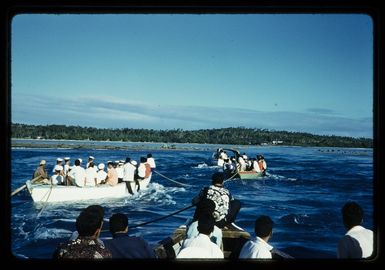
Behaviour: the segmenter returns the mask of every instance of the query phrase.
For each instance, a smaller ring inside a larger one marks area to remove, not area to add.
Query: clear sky
[[[13,123],[78,125],[102,128],[192,129],[231,127],[245,127],[306,132],[317,134],[373,138],[373,25],[370,17],[363,14],[195,14],[88,14],[73,15],[67,14],[22,14],[13,18],[11,44],[11,119]]]

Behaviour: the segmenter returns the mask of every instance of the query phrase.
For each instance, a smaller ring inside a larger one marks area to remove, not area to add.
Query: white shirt
[[[97,173],[94,167],[89,167],[85,170],[86,180],[86,186],[95,186],[95,179],[97,179]]]
[[[259,237],[255,237],[257,238],[250,240],[244,244],[240,253],[239,258],[245,258],[243,259],[250,258],[262,258],[271,259],[272,255],[270,251],[274,248],[265,241]]]
[[[156,167],[155,161],[154,158],[150,157],[151,158],[147,158],[147,163],[150,165],[151,169],[155,169]]]
[[[184,241],[183,246],[184,247],[185,247],[185,243],[188,239],[192,239],[196,237],[199,233],[198,228],[198,221],[195,221],[189,225],[187,231],[187,239]],[[214,226],[214,229],[211,235],[210,239],[213,243],[212,239],[214,236],[215,240],[215,242],[220,248],[222,244],[222,230],[216,226]]]
[[[123,171],[123,167],[124,166],[120,165],[116,167],[116,171],[119,179],[120,178],[123,179],[123,174],[124,176]]]
[[[337,254],[338,258],[357,258],[362,252],[362,258],[366,258],[372,255],[373,251],[373,231],[370,230],[358,225],[351,228],[345,235],[351,237],[357,241],[352,241],[347,237],[343,237],[340,241],[338,247],[338,252]]]
[[[69,173],[68,176],[69,176],[73,179],[75,179],[75,184],[78,186],[84,186],[84,183],[86,175],[85,170],[83,167],[79,166],[73,166],[73,167]]]
[[[140,163],[139,167],[138,168],[138,176],[142,178],[146,177],[145,176],[146,168],[144,164],[145,163]]]
[[[128,162],[129,163],[125,163],[123,167],[123,181],[134,181],[134,177],[136,169],[136,167],[135,166]]]
[[[185,242],[185,248],[181,249],[176,258],[218,258],[223,259],[224,255],[221,249],[217,245],[213,243],[207,235],[203,234],[198,234],[195,238],[191,239],[187,239]]]
[[[63,176],[54,174],[55,175],[52,175],[50,179],[53,185],[61,185],[64,181]]]
[[[97,173],[97,183],[99,184],[107,178],[107,172],[106,172],[103,170],[99,170]]]

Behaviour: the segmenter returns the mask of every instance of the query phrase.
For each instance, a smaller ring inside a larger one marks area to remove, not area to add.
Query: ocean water
[[[275,223],[270,244],[296,258],[306,258],[323,259],[336,258],[336,249],[339,238],[345,233],[341,216],[341,208],[346,201],[351,200],[357,201],[364,209],[364,226],[373,230],[374,223],[373,218],[373,149],[265,146],[259,147],[238,147],[241,153],[245,152],[249,157],[254,157],[258,154],[264,154],[268,167],[268,175],[261,180],[234,180],[224,183],[234,196],[243,203],[235,223],[253,235],[254,220],[259,214],[269,215]],[[11,148],[12,172],[11,190],[14,190],[24,184],[32,175],[40,160],[45,159],[48,163],[47,168],[50,173],[57,157],[71,156],[72,163],[77,157],[86,161],[89,155],[94,156],[96,163],[124,159],[128,156],[137,160],[151,151],[157,164],[157,171],[168,178],[153,174],[149,188],[132,197],[119,199],[62,203],[34,203],[26,189],[11,197],[11,253],[19,259],[50,259],[57,244],[68,239],[75,227],[75,221],[80,211],[88,205],[98,203],[105,207],[104,237],[109,237],[108,228],[108,219],[113,213],[120,212],[126,213],[129,218],[129,225],[135,225],[154,220],[191,205],[191,199],[205,186],[210,184],[212,174],[219,169],[212,164],[212,154],[218,145],[183,145],[182,150],[144,150],[48,149],[35,149]],[[153,245],[169,235],[180,225],[193,215],[194,207],[162,220],[132,229],[129,234],[140,235]],[[190,185],[182,186],[168,179]]]

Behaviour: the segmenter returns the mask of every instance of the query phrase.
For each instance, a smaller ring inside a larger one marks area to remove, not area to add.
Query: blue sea
[[[296,258],[336,258],[336,249],[339,238],[345,234],[341,216],[341,208],[347,200],[354,200],[364,208],[364,226],[370,229],[374,227],[373,216],[373,149],[269,146],[232,146],[252,157],[263,153],[268,166],[268,175],[261,180],[234,180],[224,183],[233,195],[243,203],[235,223],[253,235],[254,220],[259,214],[269,215],[275,223],[270,244]],[[50,173],[57,157],[71,157],[72,163],[77,157],[86,161],[89,155],[94,156],[96,163],[112,160],[124,160],[128,156],[137,161],[151,151],[157,165],[156,171],[167,178],[154,173],[148,189],[128,198],[92,201],[80,201],[65,203],[34,203],[26,189],[11,197],[11,252],[19,259],[50,259],[54,250],[59,243],[66,240],[75,229],[75,220],[81,210],[91,204],[99,203],[105,208],[104,237],[109,237],[108,228],[108,219],[113,213],[122,212],[127,214],[131,226],[158,219],[191,205],[191,199],[198,194],[201,188],[210,184],[212,174],[219,169],[212,163],[212,154],[219,145],[176,144],[176,149],[161,149],[158,144],[139,143],[146,150],[120,150],[119,147],[130,143],[116,143],[116,150],[98,150],[96,141],[94,149],[11,148],[12,178],[11,185],[12,191],[23,185],[32,175],[41,158],[47,160],[47,168]],[[131,230],[130,234],[143,236],[152,246],[165,238],[194,214],[194,207],[172,216]]]

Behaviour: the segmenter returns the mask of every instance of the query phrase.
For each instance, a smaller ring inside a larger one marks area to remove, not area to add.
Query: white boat
[[[60,202],[69,201],[92,200],[102,199],[109,198],[122,198],[131,196],[127,189],[125,181],[114,186],[105,185],[101,185],[96,187],[84,187],[70,186],[58,185],[36,184],[32,183],[29,179],[26,183],[27,188],[34,202]],[[149,177],[139,181],[140,186],[140,190],[146,189],[151,179],[151,174]],[[130,182],[132,190],[135,192],[137,189],[135,182]]]

